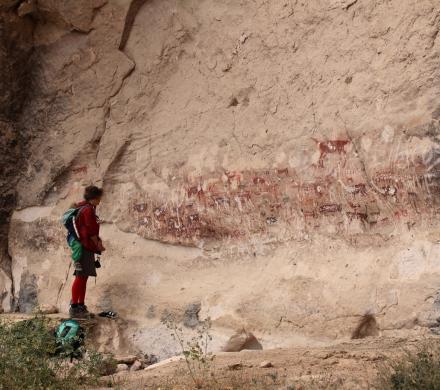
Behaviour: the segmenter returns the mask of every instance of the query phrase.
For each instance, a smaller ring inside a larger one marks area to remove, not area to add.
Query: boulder
[[[142,369],[142,363],[138,360],[136,360],[130,368],[130,371],[138,371]]]
[[[55,305],[47,304],[41,304],[35,308],[33,312],[36,314],[42,314],[46,315],[51,314],[55,314],[59,312],[57,307]]]
[[[262,345],[259,342],[255,336],[251,332],[247,332],[244,328],[239,330],[232,336],[230,338],[226,344],[222,349],[222,351],[227,352],[238,352],[242,350],[259,350],[263,349]]]
[[[116,371],[116,373],[127,371],[129,370],[129,366],[126,364],[117,364]]]
[[[123,364],[132,365],[137,360],[137,356],[133,355],[116,355],[114,358],[117,363],[119,364]]]

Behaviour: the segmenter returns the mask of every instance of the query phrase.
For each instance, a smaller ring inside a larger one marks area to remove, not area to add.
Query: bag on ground
[[[81,348],[84,344],[84,340],[85,336],[84,332],[78,321],[70,319],[62,322],[58,327],[55,332],[56,342],[56,354],[62,354],[74,358],[78,358],[82,356]]]

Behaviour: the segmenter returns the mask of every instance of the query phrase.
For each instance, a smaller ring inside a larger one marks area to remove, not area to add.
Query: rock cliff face
[[[32,37],[33,25],[31,21],[22,19],[12,12],[4,12],[6,7],[2,9],[3,3],[0,7],[0,66],[2,73],[0,80],[0,153],[1,157],[0,166],[0,298],[6,308],[10,308],[10,302],[14,289],[11,278],[11,260],[7,251],[7,240],[10,215],[16,201],[16,193],[15,189],[23,159],[28,136],[21,125],[20,115],[31,93],[32,77],[33,71],[32,64],[33,54]]]
[[[89,304],[95,308],[111,307],[127,319],[125,332],[136,347],[164,356],[173,352],[160,318],[171,311],[184,318],[187,305],[201,304],[198,316],[213,318],[216,348],[239,326],[256,334],[264,347],[321,342],[348,337],[360,314],[375,313],[381,331],[436,325],[439,314],[440,256],[438,212],[440,206],[439,155],[440,111],[439,94],[440,10],[435,0],[408,0],[223,1],[31,0],[4,2],[1,61],[14,70],[0,79],[0,86],[10,94],[1,96],[3,130],[7,186],[2,186],[3,227],[9,225],[8,248],[0,277],[4,309],[31,310],[38,303],[56,304],[65,311],[69,300],[68,255],[59,218],[68,205],[81,197],[83,187],[91,182],[104,186],[106,196],[98,212],[103,221],[102,236],[108,247],[96,285],[89,286]],[[23,36],[31,30],[32,40]],[[9,210],[15,209],[9,224]]]

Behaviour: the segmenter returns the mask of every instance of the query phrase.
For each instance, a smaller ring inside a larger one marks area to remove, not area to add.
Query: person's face
[[[99,205],[101,201],[101,197],[93,199],[89,202],[96,206],[98,206]]]

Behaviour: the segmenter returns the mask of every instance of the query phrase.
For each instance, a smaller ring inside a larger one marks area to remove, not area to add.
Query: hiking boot
[[[70,306],[69,310],[69,314],[70,318],[87,318],[89,314],[88,312],[84,312],[79,306],[74,307]]]
[[[78,304],[78,309],[84,313],[89,313],[87,314],[91,313],[87,310],[87,306],[84,304]]]
[[[95,314],[92,313],[88,311],[87,306],[83,304],[78,304],[78,308],[80,311],[82,316],[81,318],[91,319],[95,317]]]

